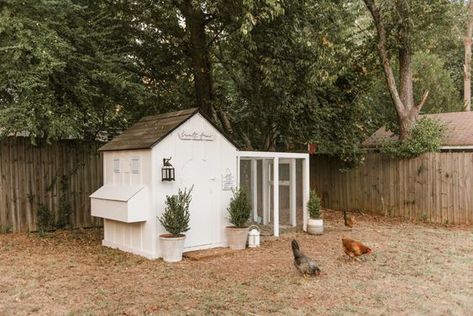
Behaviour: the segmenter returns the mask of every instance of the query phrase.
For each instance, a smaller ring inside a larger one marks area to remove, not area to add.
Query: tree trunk
[[[211,103],[213,95],[212,78],[211,65],[206,33],[205,27],[207,22],[205,14],[200,7],[194,6],[192,0],[184,0],[180,1],[176,1],[178,7],[184,16],[186,24],[186,29],[190,36],[190,47],[189,47],[193,73],[194,77],[194,82],[197,104],[202,111],[210,117],[212,117],[212,105]]]
[[[412,80],[412,72],[411,53],[409,48],[399,48],[399,76],[400,94],[400,98],[403,104],[405,109],[407,110],[411,109],[414,105],[413,83]]]
[[[398,117],[400,130],[400,139],[403,140],[408,138],[411,130],[414,126],[417,119],[418,111],[414,104],[414,100],[412,76],[412,72],[411,51],[409,45],[408,39],[404,39],[398,52],[399,56],[399,75],[400,97],[405,111],[398,113]],[[403,30],[402,33],[408,30]]]
[[[471,59],[472,53],[471,51],[472,47],[473,25],[473,0],[470,0],[468,4],[468,14],[467,25],[464,40],[465,59],[464,62],[464,107],[465,111],[471,111]]]
[[[408,138],[411,130],[414,126],[417,118],[418,111],[414,105],[414,97],[412,75],[412,54],[410,38],[412,32],[411,23],[409,16],[409,10],[407,4],[402,0],[400,1],[396,1],[395,5],[400,19],[397,32],[399,40],[398,56],[399,64],[399,78],[400,98],[405,110],[404,112],[398,115],[399,119],[400,135],[401,140]]]
[[[415,125],[417,118],[417,113],[409,113],[408,115],[401,117],[399,117],[399,124],[400,132],[399,139],[402,140],[408,139],[411,131],[412,129]]]
[[[401,1],[396,1],[396,7],[401,20],[398,30],[400,45],[398,52],[399,64],[399,91],[390,62],[390,58],[386,46],[386,33],[383,20],[379,9],[375,4],[373,0],[364,0],[365,4],[370,12],[376,28],[378,36],[378,52],[383,68],[388,89],[397,113],[400,133],[399,137],[401,141],[409,138],[410,133],[416,122],[417,116],[428,97],[428,91],[425,92],[420,102],[416,105],[414,101],[412,75],[411,48],[410,43],[411,23],[409,16],[408,8],[405,2]]]

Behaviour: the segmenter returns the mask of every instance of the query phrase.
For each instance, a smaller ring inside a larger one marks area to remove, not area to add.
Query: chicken
[[[348,256],[352,258],[360,256],[364,254],[368,254],[372,252],[372,249],[358,242],[351,239],[346,238],[342,238],[342,242],[344,251]]]
[[[344,219],[345,226],[352,228],[355,223],[355,219],[353,215],[348,216],[347,212],[346,210],[343,211]]]
[[[315,262],[310,258],[303,254],[303,253],[300,249],[298,242],[296,240],[292,240],[292,243],[291,243],[294,256],[294,264],[295,266],[304,276],[308,275],[312,275],[316,276],[320,275],[321,270],[320,270]]]

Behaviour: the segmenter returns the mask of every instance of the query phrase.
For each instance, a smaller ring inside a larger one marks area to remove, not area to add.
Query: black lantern
[[[162,177],[162,181],[174,181],[175,179],[175,170],[173,166],[170,163],[171,158],[168,159],[164,158],[163,158]]]

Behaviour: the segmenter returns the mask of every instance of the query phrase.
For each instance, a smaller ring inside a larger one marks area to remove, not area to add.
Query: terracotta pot
[[[245,249],[248,236],[248,227],[240,228],[239,228],[232,226],[228,226],[227,228],[226,226],[226,231],[228,244],[231,249],[238,250]]]
[[[160,235],[161,251],[164,262],[178,262],[182,260],[182,256],[185,239],[186,235],[181,235],[177,236],[170,234],[163,234],[165,235]]]
[[[310,219],[308,220],[307,231],[308,233],[314,235],[322,235],[324,230],[323,219]]]

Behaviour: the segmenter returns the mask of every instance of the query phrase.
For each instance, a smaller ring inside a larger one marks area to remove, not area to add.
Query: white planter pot
[[[323,234],[324,229],[323,220],[324,219],[310,219],[308,220],[307,231],[308,233],[314,235],[318,235]]]
[[[248,228],[226,227],[226,231],[228,244],[231,249],[238,250],[245,249],[248,235]]]
[[[178,262],[182,260],[182,256],[185,239],[186,235],[182,235],[182,237],[173,237],[167,234],[159,237],[160,239],[162,255],[164,262]]]

